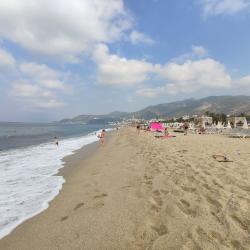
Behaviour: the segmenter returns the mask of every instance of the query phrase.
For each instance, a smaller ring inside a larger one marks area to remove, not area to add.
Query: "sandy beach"
[[[150,133],[142,132],[138,135],[134,129],[128,128],[113,133],[106,144],[102,147],[96,145],[87,153],[81,150],[67,160],[66,168],[62,171],[66,181],[60,193],[50,204],[49,208],[37,216],[25,222],[14,230],[11,234],[0,240],[0,250],[52,250],[87,249],[92,250],[111,249],[150,249],[154,250],[183,249],[250,249],[250,139],[236,139],[218,135],[189,135],[177,134],[177,138],[161,139],[155,139]],[[211,156],[215,154],[225,154],[232,162],[218,162]]]

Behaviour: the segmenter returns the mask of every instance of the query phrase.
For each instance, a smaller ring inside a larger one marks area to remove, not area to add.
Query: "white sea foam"
[[[63,167],[63,163],[62,159],[66,156],[71,154],[76,150],[83,146],[97,141],[97,137],[94,133],[83,137],[67,139],[60,141],[59,147],[52,143],[48,143],[21,149],[13,150],[0,153],[0,239],[10,233],[17,225],[39,213],[47,208],[49,203],[59,192],[62,187],[64,180],[62,176],[55,176],[59,169]]]

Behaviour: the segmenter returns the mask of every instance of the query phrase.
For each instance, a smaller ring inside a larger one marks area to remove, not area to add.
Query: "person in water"
[[[57,137],[54,137],[54,142],[58,147],[59,145],[59,141]]]

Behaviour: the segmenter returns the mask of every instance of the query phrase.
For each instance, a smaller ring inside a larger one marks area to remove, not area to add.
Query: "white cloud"
[[[154,44],[154,40],[149,37],[145,34],[135,30],[133,30],[130,34],[130,40],[132,43],[133,44],[144,43],[150,45]]]
[[[54,92],[48,89],[43,87],[36,83],[32,83],[26,80],[20,79],[22,80],[17,81],[12,84],[12,87],[10,92],[10,96],[13,97],[20,102],[26,106],[30,109],[45,108],[56,108],[61,107],[66,105],[64,103],[57,100],[57,93]]]
[[[12,101],[17,102],[21,106],[33,110],[49,108],[57,108],[67,105],[62,101],[59,100],[67,94],[72,94],[73,87],[69,85],[68,80],[75,78],[68,72],[63,72],[54,69],[45,64],[40,64],[33,62],[23,62],[16,59],[7,51],[0,49],[0,80],[4,85],[8,94],[7,98],[11,98]]]
[[[28,50],[34,52],[52,56],[59,56],[72,61],[76,60],[78,55],[89,50],[92,45],[96,43],[103,42],[108,43],[113,42],[119,39],[123,36],[125,31],[132,27],[131,17],[125,9],[123,0],[76,0],[72,1],[66,0],[38,0],[34,1],[26,0],[0,0],[0,38],[11,41]]]
[[[59,94],[66,93],[70,92],[70,88],[64,81],[64,74],[51,68],[44,64],[39,64],[32,62],[28,63],[17,63],[17,70],[18,74],[16,78],[11,85],[10,96],[19,102],[28,107],[32,109],[41,108],[57,108],[66,105],[62,102],[58,101]]]
[[[64,107],[65,105],[65,103],[57,101],[58,100],[51,99],[47,101],[37,101],[35,102],[35,106],[39,108],[44,108],[42,109],[46,108],[50,109],[51,108],[57,108]]]
[[[207,56],[207,54],[208,54],[206,49],[202,46],[192,46],[192,53],[194,56],[201,57],[201,58]]]
[[[13,85],[12,90],[12,95],[16,97],[34,98],[35,97],[50,97],[48,98],[54,97],[54,94],[51,92],[40,87],[40,86],[33,84],[30,83],[24,80],[20,80],[19,82],[15,82]]]
[[[113,54],[110,54],[107,46],[102,44],[97,46],[93,54],[93,58],[97,65],[98,69],[98,82],[105,85],[124,86],[130,86],[140,84],[144,82],[149,78],[149,74],[154,71],[154,67],[152,64],[145,61],[124,58]]]
[[[67,87],[60,79],[60,75],[63,73],[60,73],[50,68],[46,65],[45,64],[29,63],[24,63],[20,65],[20,70],[22,74],[26,77],[28,77],[39,83],[40,85],[50,89],[54,89],[65,90],[67,89]]]
[[[250,86],[250,76],[246,76],[241,78],[232,78],[232,77],[224,65],[212,58],[207,57],[208,54],[206,49],[201,46],[192,46],[192,52],[183,55],[179,57],[179,60],[171,60],[167,63],[165,65],[155,64],[142,60],[127,59],[111,53],[106,45],[100,44],[95,48],[93,55],[93,59],[97,65],[97,79],[98,83],[103,85],[136,87],[136,95],[153,98],[160,95],[172,95],[189,93],[193,93],[201,90],[232,91],[237,86]],[[155,86],[152,85],[155,81]]]
[[[203,11],[205,16],[215,15],[228,14],[228,15],[237,13],[245,10],[249,10],[250,6],[250,1],[248,0],[201,0],[202,8],[203,6]]]
[[[15,67],[16,62],[15,61],[14,57],[9,53],[3,49],[0,48],[0,73],[5,73],[6,71],[13,70]]]
[[[172,59],[171,61],[178,63],[183,63],[187,61],[188,60],[196,60],[202,58],[207,57],[208,53],[206,49],[202,46],[198,46],[194,45],[192,47],[192,51],[188,53],[185,53],[179,56]]]
[[[224,65],[210,58],[205,59],[194,61],[189,60],[182,64],[173,63],[169,63],[159,69],[159,74],[168,81],[173,83],[182,84],[193,85],[197,87],[201,86],[214,87],[214,88],[221,87],[226,87],[230,86],[231,81],[231,77],[226,71]]]
[[[180,64],[173,62],[168,63],[164,66],[158,67],[157,71],[160,76],[165,83],[158,87],[149,87],[140,89],[137,91],[137,95],[148,97],[154,97],[163,94],[168,94],[173,95],[181,93],[190,93],[198,91],[202,89],[217,89],[230,88],[233,84],[230,74],[226,70],[224,65],[210,58],[205,59],[197,60],[196,61],[188,60],[185,62]]]
[[[54,79],[58,78],[58,73],[54,70],[50,69],[47,65],[43,64],[38,64],[33,62],[31,63],[23,63],[20,65],[20,69],[22,73],[28,76],[32,77],[36,77],[40,79],[46,79],[50,78]]]
[[[159,88],[155,87],[157,88],[146,88],[138,89],[136,92],[136,93],[138,96],[151,97],[155,97],[160,94],[160,93],[162,90],[162,88],[158,87]]]
[[[236,84],[244,86],[246,86],[250,87],[250,75],[246,75],[248,76],[245,76],[237,80],[236,79]]]
[[[182,55],[182,60],[187,59],[183,62],[171,61],[164,65],[154,64],[141,60],[134,60],[121,57],[110,53],[106,45],[101,44],[97,46],[93,54],[93,58],[97,65],[97,79],[99,84],[114,86],[140,86],[140,88],[135,91],[137,95],[149,97],[154,97],[161,94],[166,94],[188,93],[195,92],[202,89],[220,89],[232,87],[233,81],[231,76],[227,71],[224,65],[217,61],[211,58],[203,58],[208,54],[205,48],[201,46],[192,46],[192,52],[183,57]],[[157,87],[142,87],[151,83],[157,80]]]

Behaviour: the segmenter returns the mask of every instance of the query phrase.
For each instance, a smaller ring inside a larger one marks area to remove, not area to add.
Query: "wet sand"
[[[118,135],[115,131],[108,143],[103,147],[98,147],[89,154],[83,157],[80,150],[75,156],[67,159],[67,167],[63,171],[66,181],[61,192],[51,203],[47,210],[22,224],[8,236],[0,240],[0,246],[1,250],[72,249],[151,249],[155,250],[172,249],[250,249],[250,140],[229,138],[217,135],[189,135],[177,134],[177,138],[161,139],[156,139],[149,133],[142,132],[138,135],[134,129],[123,129]],[[215,154],[225,154],[232,162],[218,162],[211,156]]]

